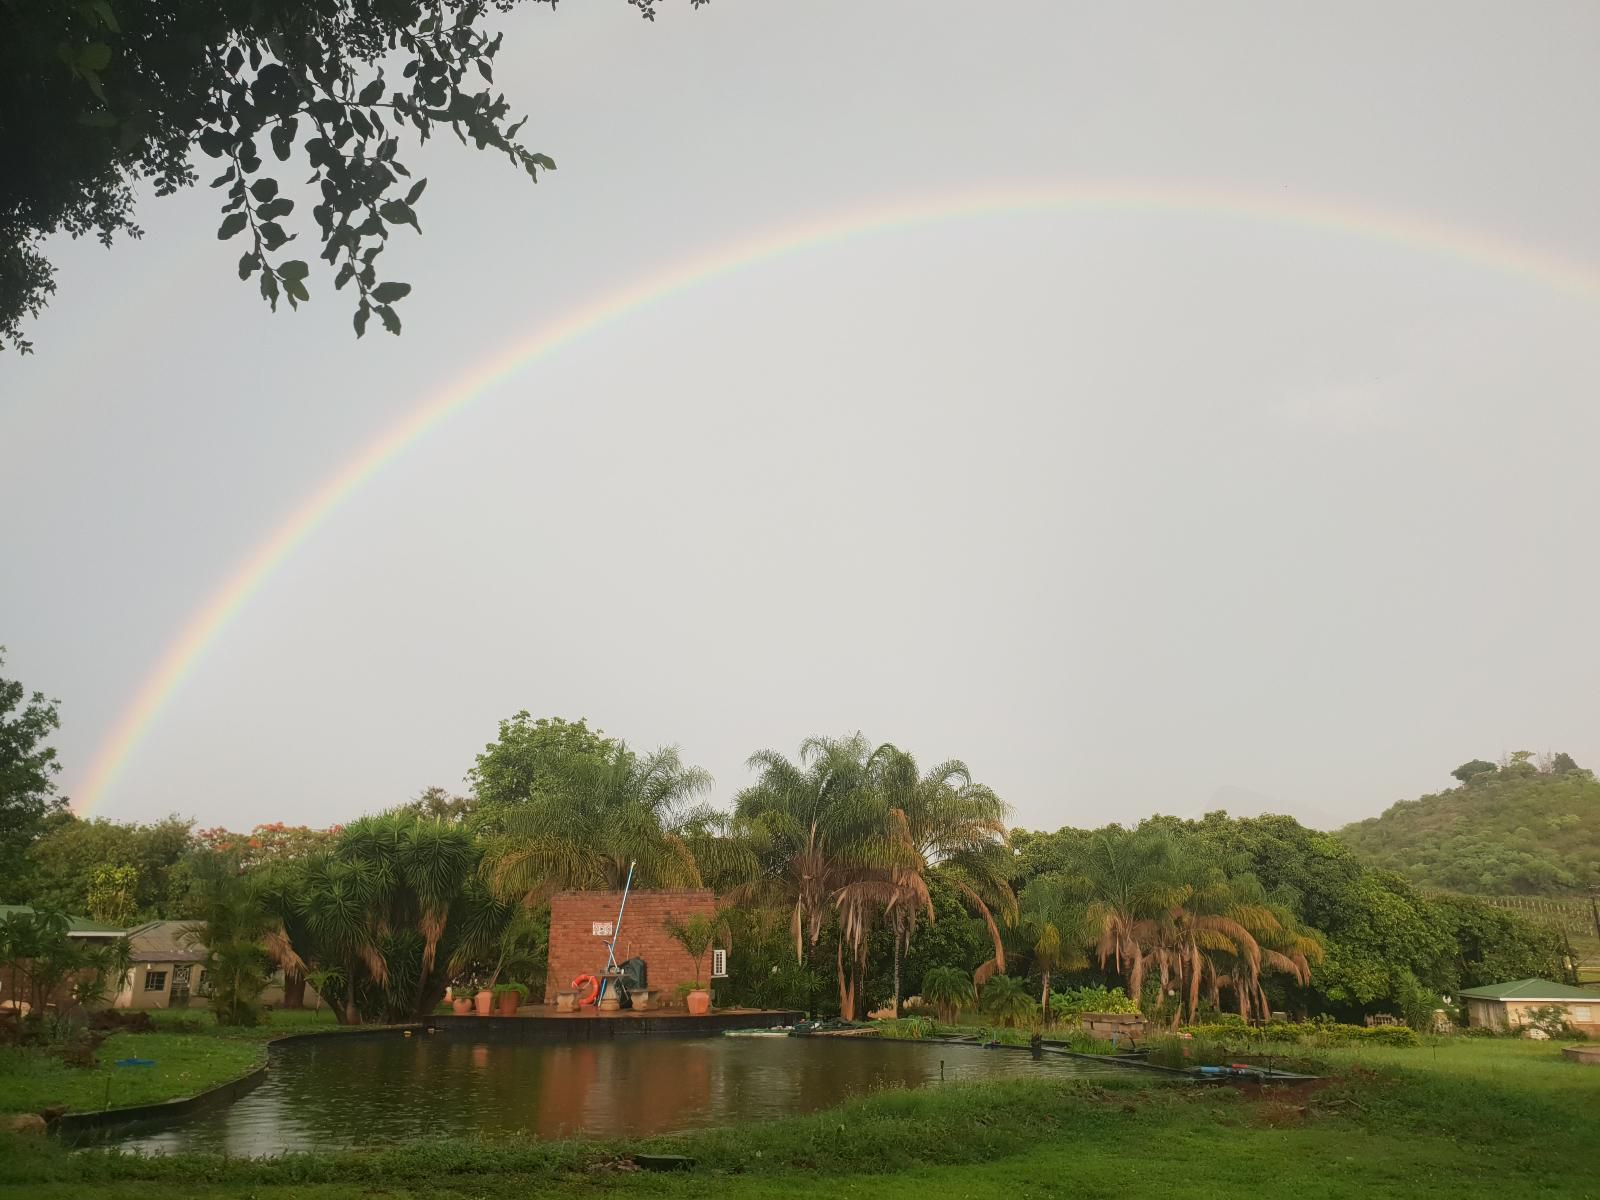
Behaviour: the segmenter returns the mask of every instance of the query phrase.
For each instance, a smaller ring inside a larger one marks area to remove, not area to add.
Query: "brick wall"
[[[630,891],[615,952],[618,963],[637,956],[646,962],[649,987],[666,1003],[677,1004],[677,984],[694,980],[694,963],[686,951],[665,931],[668,919],[685,920],[697,914],[713,916],[716,910],[715,895],[709,890],[650,891]],[[593,926],[597,923],[615,923],[622,897],[620,892],[560,892],[552,898],[547,980],[544,1003],[553,1004],[556,991],[567,989],[578,974],[599,974],[606,965],[608,936],[595,936]],[[702,982],[709,984],[711,956],[708,952],[702,965]]]

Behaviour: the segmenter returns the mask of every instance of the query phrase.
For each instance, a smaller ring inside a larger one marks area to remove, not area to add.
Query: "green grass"
[[[339,1029],[333,1012],[326,1008],[319,1010],[277,1010],[263,1015],[263,1023],[252,1027],[218,1026],[209,1009],[191,1009],[151,1010],[150,1015],[153,1023],[162,1031],[177,1031],[220,1038],[259,1041],[267,1041],[287,1034]]]
[[[140,1104],[192,1095],[242,1075],[264,1060],[265,1046],[251,1041],[166,1033],[138,1034],[114,1033],[99,1047],[96,1066],[90,1068],[67,1066],[60,1057],[38,1049],[10,1049],[0,1052],[0,1112],[36,1112],[57,1105],[76,1111]],[[117,1060],[126,1058],[153,1059],[153,1067],[116,1067]]]
[[[884,1093],[809,1116],[638,1143],[492,1141],[413,1144],[374,1151],[251,1161],[211,1156],[138,1157],[99,1152],[72,1154],[55,1145],[14,1142],[9,1157],[0,1142],[0,1191],[23,1200],[143,1200],[151,1195],[271,1200],[355,1200],[359,1197],[639,1196],[752,1198],[827,1195],[916,1200],[932,1197],[1121,1197],[1138,1194],[1185,1198],[1287,1195],[1299,1200],[1422,1197],[1600,1197],[1594,1158],[1600,1071],[1559,1062],[1553,1045],[1481,1040],[1410,1050],[1369,1047],[1329,1053],[1340,1073],[1331,1083],[1310,1089],[1156,1086],[1135,1075],[1124,1081],[1021,1080]],[[697,1170],[679,1178],[609,1170],[618,1157],[642,1148],[692,1155]]]
[[[245,1074],[265,1060],[265,1042],[286,1034],[338,1028],[331,1012],[281,1010],[270,1014],[268,1022],[254,1027],[220,1027],[207,1009],[151,1011],[156,1033],[115,1033],[99,1046],[94,1068],[68,1066],[58,1055],[35,1048],[0,1048],[0,1112],[38,1112],[57,1105],[76,1112],[149,1103],[191,1096]],[[117,1067],[116,1061],[131,1058],[154,1060],[150,1067]]]

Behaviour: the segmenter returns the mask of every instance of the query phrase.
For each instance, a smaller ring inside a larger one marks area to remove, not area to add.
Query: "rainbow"
[[[595,299],[509,345],[423,401],[340,467],[255,546],[185,623],[96,749],[74,805],[85,816],[101,804],[130,758],[208,646],[220,636],[274,571],[328,520],[343,502],[430,430],[475,399],[551,353],[626,316],[720,277],[828,244],[971,218],[1097,210],[1159,214],[1196,214],[1243,219],[1372,239],[1530,278],[1590,298],[1600,294],[1600,274],[1594,267],[1484,230],[1348,202],[1189,184],[1091,182],[1048,185],[998,186],[927,199],[895,201],[743,238],[670,266]]]

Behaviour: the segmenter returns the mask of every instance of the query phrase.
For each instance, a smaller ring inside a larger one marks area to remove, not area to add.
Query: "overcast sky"
[[[678,742],[732,800],[750,751],[858,729],[933,760],[960,756],[1035,828],[1208,810],[1285,811],[1329,827],[1441,785],[1460,761],[1528,747],[1599,761],[1596,524],[1600,293],[1390,239],[1206,211],[1004,212],[845,239],[725,275],[610,323],[497,386],[407,450],[316,529],[209,647],[128,761],[97,814],[143,820],[174,811],[237,828],[276,819],[320,825],[399,803],[431,783],[455,788],[500,718],[519,709],[588,719],[639,746]],[[619,0],[512,13],[495,81],[531,118],[522,136],[560,164],[540,185],[443,137],[411,161],[430,177],[420,239],[402,234],[384,261],[413,286],[403,338],[350,336],[348,298],[314,275],[311,306],[273,317],[232,271],[240,248],[215,241],[217,192],[143,203],[144,241],[58,245],[59,295],[31,332],[36,355],[0,357],[0,631],[9,675],[62,699],[63,787],[70,793],[142,680],[216,587],[326,476],[441,387],[585,302],[731,243],[843,214],[982,188],[1124,181],[1383,209],[1536,247],[1600,278],[1600,7],[1592,3],[1305,5],[719,1],[697,13],[669,0],[653,26]]]

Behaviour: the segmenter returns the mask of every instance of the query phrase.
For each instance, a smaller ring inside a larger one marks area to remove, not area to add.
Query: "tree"
[[[880,873],[908,862],[904,842],[890,838],[887,803],[883,791],[874,786],[868,764],[872,747],[860,733],[841,738],[811,737],[801,743],[798,763],[768,749],[751,756],[748,764],[759,772],[757,783],[739,793],[735,814],[752,827],[761,846],[763,879],[768,899],[788,910],[796,961],[804,964],[831,918],[836,932],[835,968],[843,1017],[853,1019],[865,967],[865,958],[873,917],[894,898],[893,887]]]
[[[606,760],[617,750],[618,742],[589,727],[585,718],[571,723],[560,717],[532,719],[526,709],[499,723],[497,738],[480,753],[468,775],[480,813],[493,821],[510,809],[559,794],[581,762]]]
[[[1495,773],[1498,769],[1494,763],[1480,759],[1474,759],[1455,768],[1450,774],[1463,784],[1467,784],[1478,777]]]
[[[298,234],[284,219],[297,209],[277,175],[262,172],[262,154],[268,150],[293,180],[310,170],[316,201],[311,213],[336,289],[355,284],[357,336],[374,312],[392,334],[401,328],[394,305],[409,293],[409,284],[378,280],[376,261],[400,227],[421,231],[415,207],[425,188],[398,158],[401,135],[413,129],[421,142],[443,127],[463,142],[495,151],[534,180],[555,163],[520,143],[508,100],[493,89],[493,65],[504,36],[486,30],[490,10],[509,10],[517,0],[355,0],[338,6],[303,0],[248,3],[241,0],[93,0],[78,4],[0,4],[0,181],[0,349],[9,341],[27,352],[20,322],[40,312],[54,289],[53,269],[39,246],[51,233],[92,234],[108,246],[117,233],[142,236],[132,214],[135,187],[146,183],[161,197],[198,182],[189,154],[195,145],[222,169],[210,185],[224,194],[219,239],[245,238],[238,276],[258,279],[261,294],[274,308],[281,297],[294,306],[309,299],[307,261],[277,256]],[[646,17],[654,18],[654,0],[631,0]]]
[[[47,744],[50,736],[60,725],[57,702],[37,691],[28,693],[20,682],[0,677],[0,900],[13,904],[27,899],[28,851],[46,829],[51,814],[65,812],[66,799],[56,794],[55,778],[60,769],[55,748]],[[4,665],[4,647],[0,645],[0,668]],[[0,233],[0,247],[7,243]],[[0,262],[6,252],[0,249]],[[0,324],[0,339],[5,335]]]
[[[668,919],[665,926],[668,933],[688,953],[695,963],[695,989],[702,987],[704,959],[719,935],[725,935],[725,927],[721,919],[703,914],[694,914],[686,920]]]
[[[1094,937],[1086,907],[1063,876],[1052,874],[1033,879],[1019,897],[1021,933],[1030,954],[1033,969],[1039,972],[1041,979],[1040,1005],[1043,1022],[1050,1023],[1050,986],[1052,973],[1068,970],[1077,970],[1089,965],[1083,950]]]
[[[1182,901],[1187,891],[1176,875],[1176,849],[1170,837],[1158,829],[1129,831],[1113,825],[1096,833],[1083,845],[1064,883],[1085,898],[1088,924],[1093,933],[1095,953],[1103,969],[1109,965],[1125,977],[1128,996],[1138,998],[1142,993],[1146,962],[1143,940],[1147,923]]]
[[[80,914],[90,910],[90,889],[97,869],[106,866],[130,867],[138,873],[133,883],[134,919],[191,916],[189,891],[193,879],[187,861],[195,848],[190,820],[174,816],[147,824],[115,822],[99,818],[84,820],[63,813],[50,820],[47,832],[29,850],[29,902]]]
[[[400,810],[352,822],[326,853],[269,867],[261,888],[270,908],[284,922],[287,944],[308,972],[330,970],[328,998],[342,1022],[353,1024],[366,1020],[415,1020],[426,1014],[442,996],[458,946],[474,921],[472,909],[489,901],[478,881],[481,848],[464,826],[417,817],[415,813]]]
[[[123,929],[132,924],[137,911],[136,892],[139,875],[137,867],[103,865],[95,868],[88,893],[88,906],[91,917]]]
[[[203,947],[206,954],[204,969],[211,993],[209,1005],[219,1026],[255,1026],[260,1020],[259,998],[268,983],[268,972],[274,958],[289,958],[302,972],[305,966],[287,947],[281,919],[274,915],[264,898],[260,884],[250,877],[219,871],[209,879],[202,895],[201,920],[186,928],[182,936],[189,944]]]
[[[632,868],[636,887],[699,887],[704,884],[693,848],[713,814],[693,799],[711,787],[711,776],[704,769],[684,764],[677,747],[664,747],[642,756],[617,743],[604,757],[576,756],[566,764],[562,775],[531,793],[526,802],[503,811],[499,832],[487,841],[483,870],[497,895],[530,905],[546,901],[554,892],[569,889],[623,889]]]
[[[977,1002],[977,992],[970,975],[960,968],[951,966],[937,966],[929,969],[923,977],[920,993],[923,1000],[934,1005],[946,1024],[954,1023],[961,1011],[974,1007]]]
[[[1035,1006],[1026,984],[1022,980],[1006,975],[995,975],[984,985],[980,994],[979,1005],[984,1013],[1010,1027],[1015,1027],[1018,1022],[1031,1020],[1035,1012]]]
[[[936,870],[984,921],[992,937],[994,970],[1005,969],[1004,945],[996,915],[1008,925],[1015,920],[1017,905],[1007,877],[1010,869],[1005,820],[1008,808],[991,789],[973,780],[969,768],[959,760],[949,760],[920,775],[914,756],[886,742],[875,750],[866,764],[871,786],[879,790],[888,808],[888,831],[899,861],[887,867],[889,888],[888,915],[893,934],[894,977],[893,1009],[899,1016],[901,956],[909,952],[920,914],[936,919],[929,881]]]

